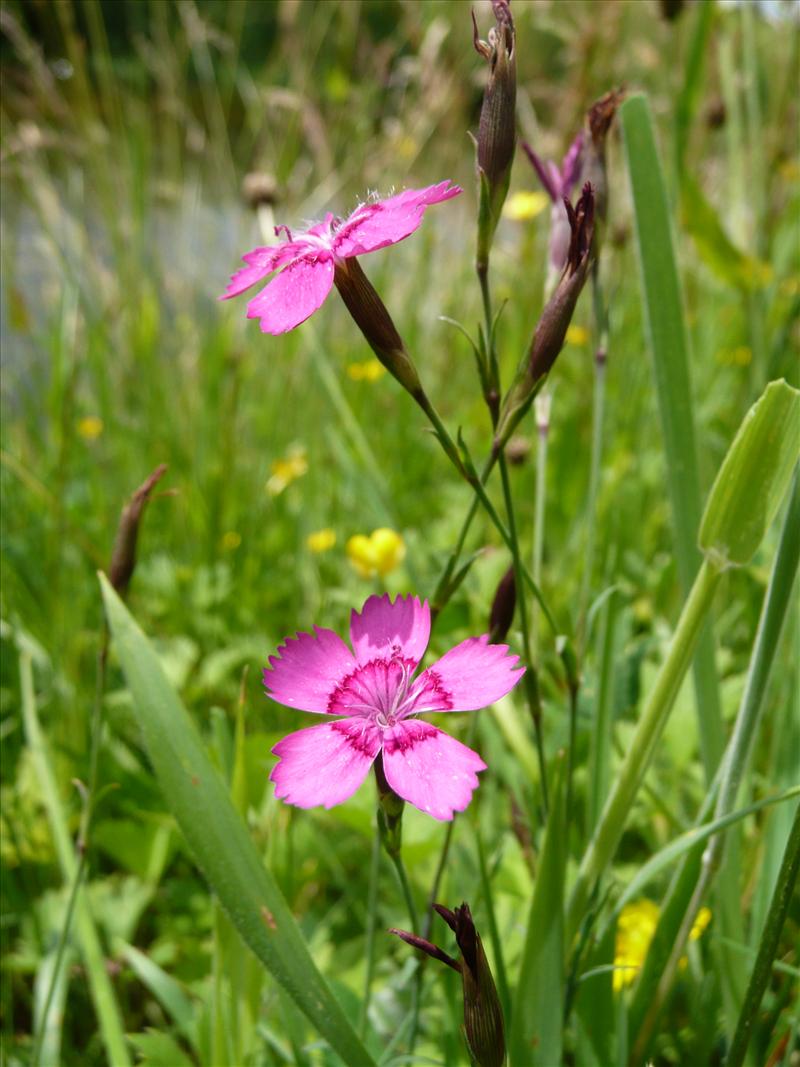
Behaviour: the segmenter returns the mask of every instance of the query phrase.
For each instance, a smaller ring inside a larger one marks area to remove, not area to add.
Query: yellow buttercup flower
[[[276,496],[283,492],[292,482],[307,473],[308,465],[306,451],[304,446],[292,446],[284,457],[274,461],[270,467],[271,475],[266,484],[267,492],[272,496]]]
[[[221,545],[224,551],[232,551],[238,548],[241,544],[242,539],[241,534],[236,531],[230,530],[224,533],[221,539]]]
[[[383,576],[396,569],[405,557],[406,549],[403,539],[399,534],[388,528],[378,528],[368,536],[361,534],[355,535],[348,540],[346,550],[349,561],[356,571],[364,578],[371,578],[377,575]]]
[[[102,434],[104,427],[102,419],[97,416],[85,416],[78,421],[77,426],[77,430],[79,435],[86,440],[94,440]]]
[[[354,381],[376,382],[386,371],[385,367],[381,364],[379,360],[373,357],[365,360],[348,364],[346,370],[347,375]]]
[[[334,546],[337,538],[334,530],[330,528],[323,528],[308,535],[306,539],[306,544],[309,550],[315,554],[320,554],[326,552]]]
[[[511,195],[505,202],[502,212],[502,216],[513,221],[525,221],[533,219],[545,210],[550,204],[550,197],[544,191],[520,191]]]
[[[573,346],[584,346],[588,343],[589,337],[588,330],[584,327],[576,324],[571,324],[567,329],[565,339],[566,343]]]
[[[617,923],[613,979],[613,990],[619,992],[634,982],[645,960],[659,920],[660,912],[658,905],[646,898],[626,905],[620,914]],[[699,910],[690,933],[690,940],[697,940],[709,924],[712,914],[709,908],[704,907]],[[685,956],[680,962],[681,968],[686,965]]]

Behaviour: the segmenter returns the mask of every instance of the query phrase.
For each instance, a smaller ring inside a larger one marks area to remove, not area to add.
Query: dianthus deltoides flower
[[[316,627],[313,634],[301,633],[285,641],[264,671],[264,682],[268,695],[277,703],[334,718],[328,722],[292,733],[272,748],[279,759],[270,776],[278,797],[301,808],[336,806],[354,794],[381,753],[385,777],[392,790],[400,797],[439,820],[451,820],[455,812],[465,810],[478,783],[477,774],[487,766],[474,751],[416,716],[436,711],[466,711],[482,709],[508,693],[525,673],[506,645],[490,644],[487,635],[465,639],[415,678],[415,672],[427,648],[430,632],[430,605],[413,596],[389,599],[388,595],[369,597],[360,612],[352,611],[350,629],[352,651],[334,631]]]
[[[401,241],[417,230],[428,206],[453,198],[462,191],[459,187],[444,181],[422,189],[409,189],[383,200],[369,201],[360,205],[347,219],[341,220],[329,212],[323,220],[295,238],[286,226],[275,227],[276,237],[283,231],[287,239],[279,245],[256,248],[242,257],[247,266],[233,275],[222,300],[239,295],[276,271],[280,271],[248,305],[247,318],[259,318],[262,332],[276,334],[287,332],[303,322],[321,306],[333,286],[335,267],[347,259],[378,250]]]

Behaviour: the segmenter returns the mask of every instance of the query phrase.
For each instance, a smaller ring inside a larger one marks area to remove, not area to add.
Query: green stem
[[[511,487],[505,455],[501,453],[499,460],[501,479],[507,515],[511,549],[517,589],[517,601],[522,637],[524,661],[526,666],[525,681],[525,689],[529,710],[534,727],[542,793],[542,802],[545,815],[548,809],[548,798],[546,764],[542,726],[542,708],[537,673],[532,660],[527,610],[527,599],[523,592],[522,563],[519,548]]]
[[[771,974],[773,961],[777,953],[782,930],[790,905],[800,869],[800,805],[798,805],[762,934],[758,952],[747,989],[734,1036],[726,1062],[726,1067],[740,1067],[744,1061],[749,1042],[763,996]]]
[[[39,722],[36,706],[31,658],[28,652],[22,651],[19,656],[22,714],[27,743],[32,756],[49,821],[57,855],[64,879],[75,885],[79,872],[79,864],[68,832],[66,819]],[[78,889],[75,906],[76,926],[86,969],[91,994],[108,1060],[115,1067],[128,1067],[131,1063],[126,1045],[122,1017],[111,982],[106,969],[104,956],[96,928],[82,894]]]
[[[582,631],[591,592],[596,540],[596,513],[602,453],[603,429],[605,401],[606,366],[604,350],[599,347],[596,353],[593,397],[592,436],[589,483],[586,508],[587,536],[580,600],[579,616]]]
[[[95,684],[95,694],[90,731],[90,754],[88,783],[83,799],[84,803],[78,838],[79,861],[72,881],[66,913],[59,936],[55,962],[45,998],[40,1026],[37,1032],[31,1060],[33,1067],[37,1067],[45,1034],[47,1020],[58,980],[64,954],[71,930],[75,907],[86,869],[89,830],[97,781],[102,724],[102,702],[105,685],[109,634],[105,620],[103,624],[100,650],[98,654]]]
[[[416,933],[420,930],[417,910],[401,854],[396,850],[391,850],[389,855],[398,877],[408,912],[411,930]],[[415,980],[412,985],[411,1025],[409,1039],[409,1052],[407,1052],[412,1062],[419,1028],[419,1016],[421,983]]]
[[[547,452],[549,432],[549,395],[542,393],[542,401],[548,404],[546,416],[539,420],[537,410],[538,436],[536,463],[536,477],[532,568],[533,578],[537,585],[541,587],[541,579],[546,507],[546,484]],[[531,638],[534,649],[538,644],[538,611],[537,606],[534,602],[531,613]]]
[[[380,834],[377,829],[373,836],[368,892],[367,923],[365,937],[366,971],[359,1023],[359,1033],[363,1040],[366,1033],[375,959],[375,934],[377,925],[378,888],[380,868],[381,845]]]
[[[691,660],[704,621],[709,613],[721,572],[709,559],[705,558],[685,604],[666,658],[659,671],[623,763],[617,773],[616,779],[590,843],[584,855],[568,904],[565,942],[568,952],[582,920],[592,889],[613,857],[623,832],[626,820]]]

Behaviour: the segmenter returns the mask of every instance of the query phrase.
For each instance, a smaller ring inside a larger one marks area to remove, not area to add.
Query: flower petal
[[[289,638],[269,660],[270,668],[264,668],[263,679],[268,695],[278,703],[310,712],[327,713],[330,699],[340,684],[358,665],[346,643],[334,631],[316,627],[314,634],[300,633],[294,638]]]
[[[229,299],[240,294],[292,259],[306,251],[305,245],[288,242],[277,246],[256,248],[241,258],[249,265],[234,273],[221,299]]]
[[[518,656],[508,653],[508,646],[503,644],[490,644],[488,635],[466,639],[448,652],[420,675],[417,685],[426,687],[424,710],[463,711],[480,709],[498,700],[512,689],[524,673],[524,668],[517,668]],[[442,693],[441,707],[430,702],[430,695],[435,689]]]
[[[409,189],[387,199],[360,205],[334,235],[333,246],[336,256],[345,258],[371,252],[403,240],[415,231],[421,223],[426,207],[447,200],[461,193],[461,189],[446,181],[421,189]]]
[[[430,612],[428,602],[421,603],[417,597],[397,597],[393,603],[388,594],[368,598],[360,613],[353,611],[351,617],[350,634],[357,661],[363,664],[377,658],[389,659],[399,657],[413,662],[415,668],[427,649],[430,632]]]
[[[272,751],[280,757],[269,778],[275,783],[275,795],[289,803],[302,808],[321,806],[329,808],[344,801],[353,794],[364,781],[371,765],[381,746],[380,732],[362,720],[339,720],[291,733],[276,744]]]
[[[247,318],[260,318],[261,332],[277,334],[289,331],[310,317],[322,304],[331,290],[334,270],[333,259],[329,252],[315,249],[294,260],[278,275],[248,304]]]
[[[472,750],[428,723],[418,720],[404,720],[383,733],[383,763],[387,782],[398,795],[424,812],[439,820],[450,821],[454,812],[466,809],[478,782],[477,773],[487,767],[482,759]]]

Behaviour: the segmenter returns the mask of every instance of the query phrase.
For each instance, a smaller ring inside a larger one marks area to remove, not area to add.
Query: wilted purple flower
[[[560,274],[566,264],[571,234],[570,224],[564,201],[571,200],[572,191],[580,176],[584,149],[584,134],[580,131],[568,149],[560,167],[553,161],[541,159],[526,142],[522,142],[522,147],[534,168],[544,189],[552,200],[549,254],[551,269],[554,274]]]

